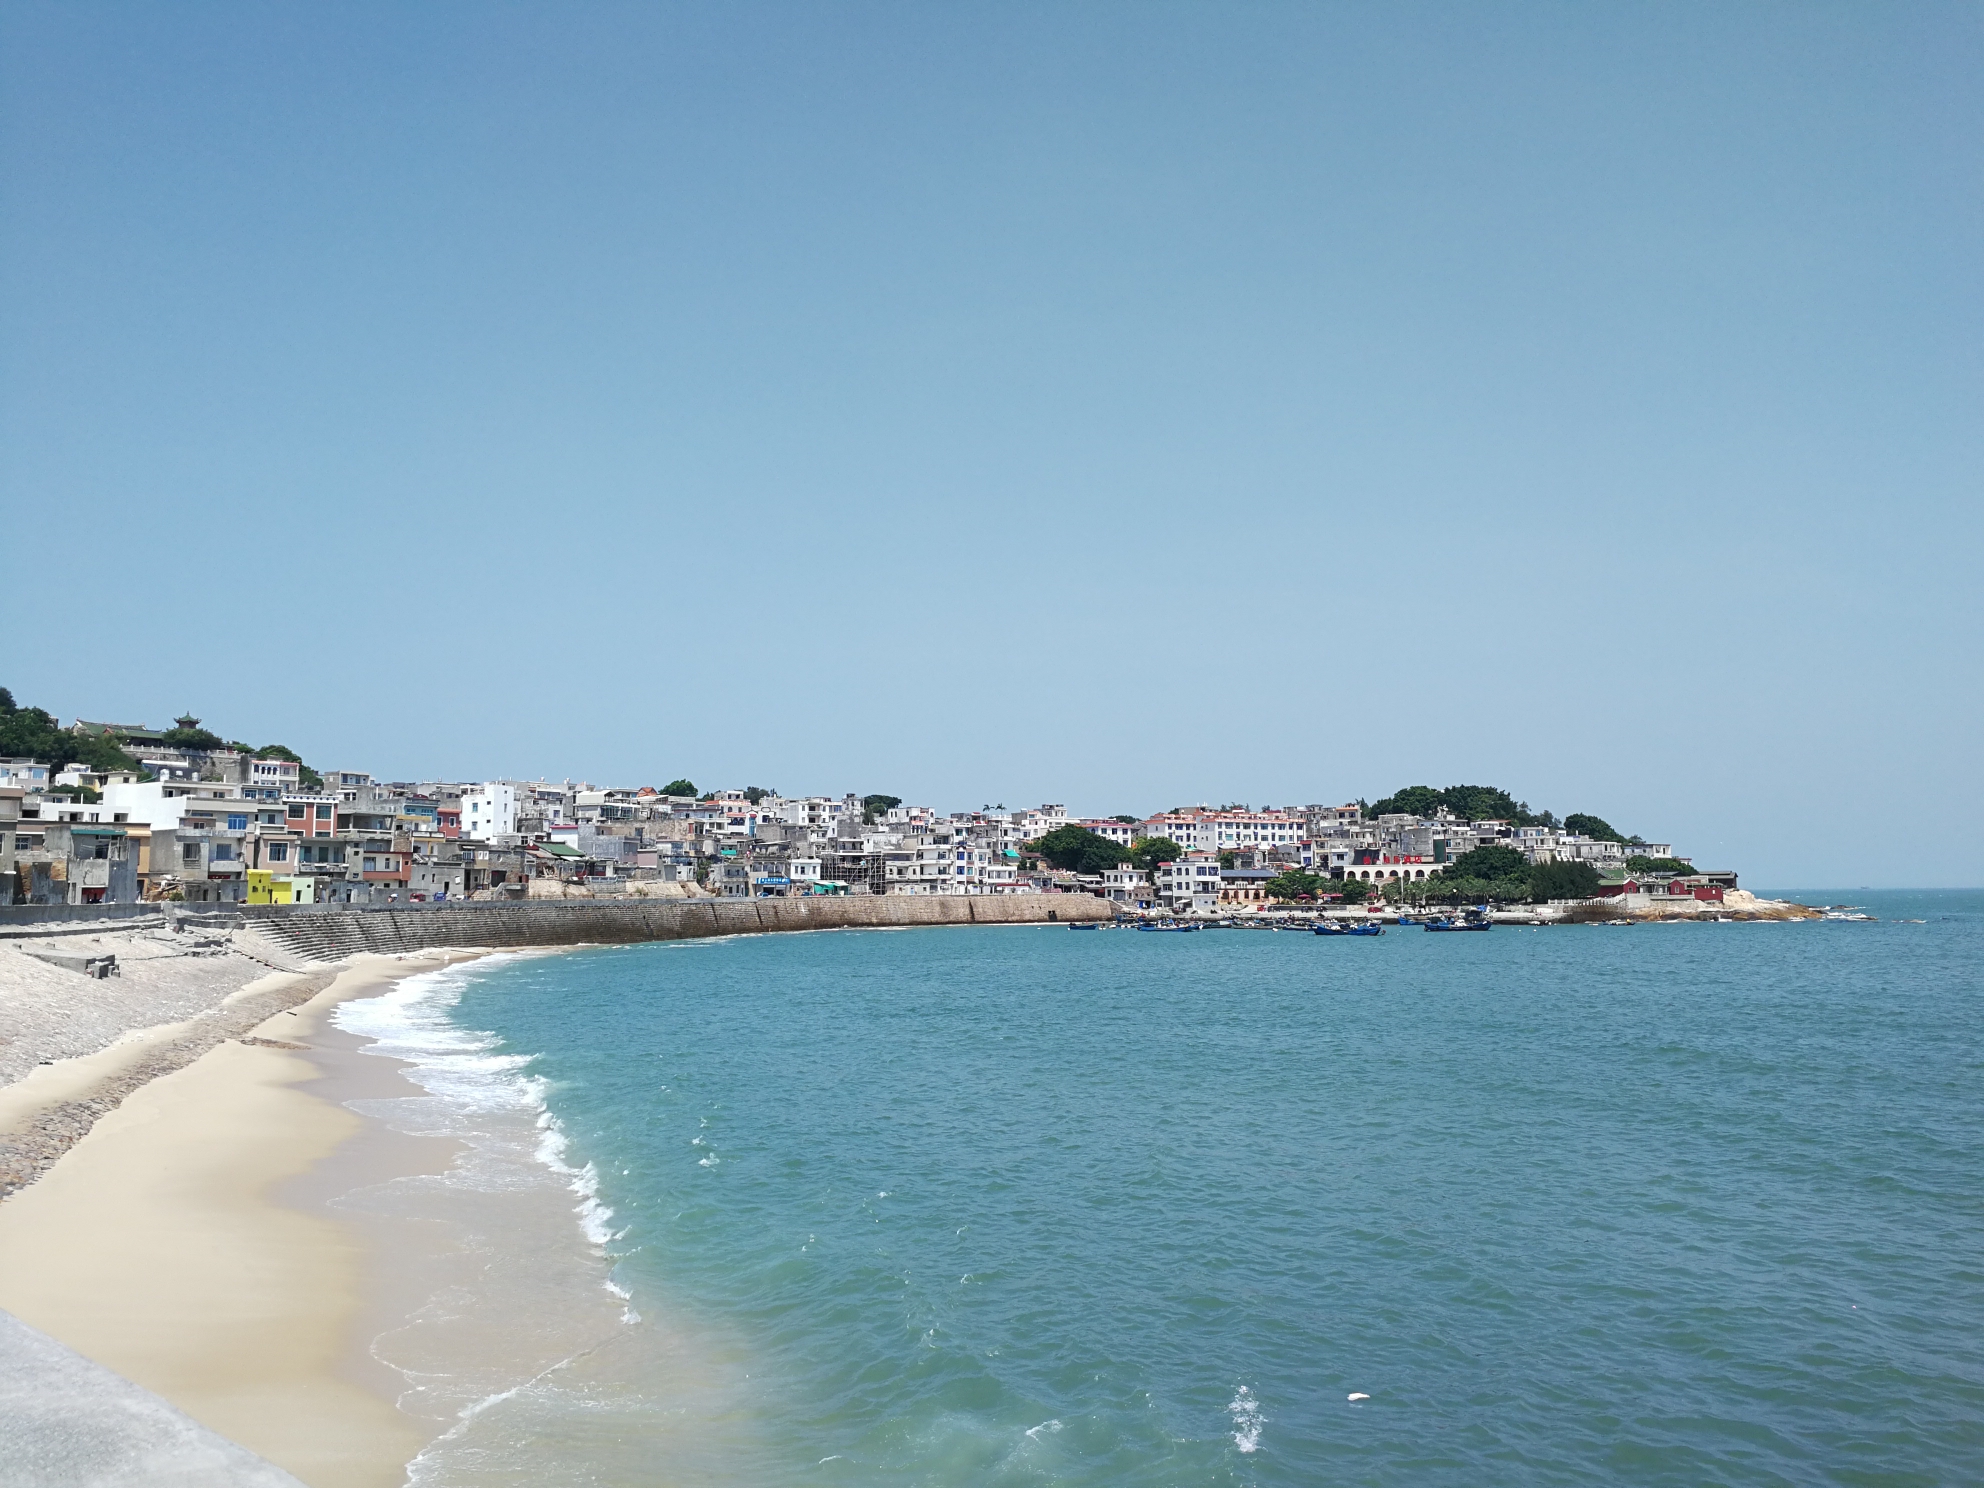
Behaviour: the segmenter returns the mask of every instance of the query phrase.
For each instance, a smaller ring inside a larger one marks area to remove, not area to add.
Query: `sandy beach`
[[[365,1121],[337,1100],[338,1063],[363,1057],[325,1021],[338,1002],[376,994],[401,977],[442,966],[473,952],[436,952],[418,956],[359,958],[329,982],[276,974],[245,983],[200,1016],[138,1031],[95,1053],[42,1066],[0,1091],[0,1137],[55,1109],[144,1074],[146,1062],[233,1007],[261,1008],[253,999],[309,996],[130,1089],[40,1175],[0,1204],[0,1308],[159,1396],[199,1422],[319,1488],[362,1488],[403,1482],[404,1465],[439,1428],[396,1407],[396,1376],[366,1356],[365,1344],[386,1292],[376,1248],[361,1231],[297,1197],[335,1158],[336,1187],[401,1172],[439,1171],[451,1160],[451,1145],[403,1137]],[[392,1063],[369,1057],[358,1078],[375,1089],[396,1079]]]

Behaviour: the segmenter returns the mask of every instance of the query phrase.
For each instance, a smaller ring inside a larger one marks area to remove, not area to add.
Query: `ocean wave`
[[[545,953],[513,951],[406,977],[377,997],[341,1003],[332,1015],[336,1027],[373,1041],[366,1051],[405,1062],[407,1077],[440,1105],[419,1115],[398,1106],[426,1134],[490,1138],[489,1130],[474,1118],[504,1111],[530,1117],[535,1135],[529,1156],[578,1198],[573,1208],[580,1232],[592,1246],[603,1248],[617,1236],[612,1226],[613,1210],[599,1199],[599,1173],[591,1161],[577,1168],[566,1161],[571,1139],[549,1107],[550,1082],[528,1071],[538,1055],[506,1051],[504,1039],[490,1031],[462,1027],[452,1016],[465,990],[494,967]],[[490,1181],[486,1166],[457,1162],[449,1177],[464,1182]]]

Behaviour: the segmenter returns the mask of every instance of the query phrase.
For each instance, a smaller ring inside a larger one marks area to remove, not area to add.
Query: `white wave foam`
[[[532,1156],[579,1198],[573,1209],[582,1233],[591,1244],[602,1247],[617,1237],[610,1223],[614,1212],[598,1198],[599,1176],[592,1162],[576,1169],[565,1161],[570,1139],[548,1105],[549,1084],[544,1078],[526,1072],[537,1056],[499,1052],[504,1042],[493,1032],[462,1028],[449,1016],[467,987],[491,967],[539,953],[519,952],[489,956],[473,962],[406,977],[378,997],[341,1003],[332,1018],[342,1030],[374,1040],[368,1051],[405,1061],[407,1076],[446,1108],[435,1134],[462,1135],[462,1118],[505,1111],[532,1115],[539,1135]]]
[[[1262,1430],[1267,1421],[1258,1402],[1245,1385],[1241,1385],[1227,1409],[1235,1427],[1232,1436],[1238,1450],[1244,1454],[1251,1454],[1259,1449]]]

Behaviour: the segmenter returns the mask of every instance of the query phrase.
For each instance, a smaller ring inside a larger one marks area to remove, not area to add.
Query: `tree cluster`
[[[1402,788],[1390,796],[1364,806],[1363,813],[1367,819],[1399,813],[1431,818],[1442,806],[1462,821],[1509,820],[1521,825],[1555,825],[1555,819],[1548,812],[1533,814],[1526,803],[1515,800],[1507,791],[1494,787],[1475,785],[1456,785],[1441,789],[1421,785]]]
[[[1624,843],[1627,839],[1604,820],[1586,813],[1573,813],[1566,817],[1563,824],[1566,831],[1582,835],[1594,840]]]
[[[1070,824],[1048,833],[1028,844],[1028,849],[1058,868],[1080,874],[1097,875],[1124,862],[1131,854],[1123,846],[1085,828]]]
[[[77,735],[61,728],[54,716],[39,707],[18,707],[9,689],[0,688],[0,755],[36,760],[55,769],[77,762],[97,771],[138,770],[137,761],[123,751],[115,740],[103,735]]]
[[[1517,851],[1494,844],[1465,854],[1423,884],[1409,887],[1425,900],[1450,903],[1481,902],[1545,902],[1557,899],[1582,899],[1594,896],[1601,879],[1593,865],[1579,861],[1556,861],[1530,864]]]
[[[678,778],[661,788],[660,794],[667,796],[695,798],[700,794],[693,782],[685,778]]]
[[[873,794],[863,797],[864,822],[871,825],[877,822],[885,813],[901,804],[901,798],[883,794]]]
[[[1624,863],[1629,872],[1642,875],[1657,874],[1690,875],[1697,871],[1693,865],[1674,858],[1657,858],[1640,855],[1628,856]]]
[[[232,744],[201,726],[201,720],[189,714],[175,720],[175,726],[160,736],[163,743],[173,748],[192,750],[219,750],[234,748],[246,751],[247,745]]]

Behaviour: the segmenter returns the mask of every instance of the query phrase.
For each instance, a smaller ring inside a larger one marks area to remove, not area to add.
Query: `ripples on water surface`
[[[419,1464],[427,1483],[1045,1484],[1956,1483],[1984,1478],[1984,1287],[1979,994],[1984,895],[1859,895],[1883,923],[1576,928],[1342,941],[1288,933],[1072,934],[1060,927],[844,932],[600,950],[506,961],[456,976],[452,1019],[522,1056],[609,1209],[616,1279],[639,1314],[579,1360],[495,1402]]]

